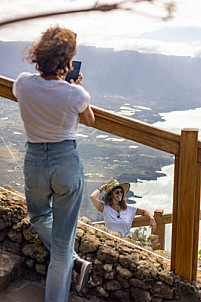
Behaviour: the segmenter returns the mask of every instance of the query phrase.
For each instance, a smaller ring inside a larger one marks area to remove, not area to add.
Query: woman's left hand
[[[150,227],[152,227],[153,231],[154,232],[155,232],[157,224],[156,226],[156,222],[153,216],[151,217],[150,218]]]
[[[101,190],[106,192],[106,184],[105,184],[100,187]]]

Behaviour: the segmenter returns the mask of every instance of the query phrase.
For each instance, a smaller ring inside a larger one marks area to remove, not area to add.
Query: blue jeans
[[[76,148],[76,142],[72,140],[67,140],[56,143],[27,143],[27,147],[24,164],[25,186],[26,201],[31,224],[37,232],[44,243],[50,251],[50,263],[48,269],[46,283],[46,302],[67,302],[70,288],[72,269],[72,263],[78,256],[74,250],[74,244],[79,210],[83,193],[83,186],[84,182],[82,161]]]

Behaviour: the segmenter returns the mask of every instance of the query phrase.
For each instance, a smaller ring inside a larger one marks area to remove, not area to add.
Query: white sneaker
[[[91,263],[87,261],[80,258],[79,258],[75,260],[81,262],[82,262],[81,267],[80,274],[75,271],[75,269],[74,268],[72,272],[73,276],[73,280],[75,283],[75,288],[77,292],[81,292],[85,286],[88,280],[90,268],[91,268]]]

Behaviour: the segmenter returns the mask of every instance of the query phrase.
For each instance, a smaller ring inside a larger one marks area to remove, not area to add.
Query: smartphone
[[[73,79],[75,83],[77,79],[80,72],[81,64],[81,62],[79,61],[74,61],[73,60],[72,65],[75,68],[72,71],[68,72],[68,73],[65,80],[69,82],[70,84],[70,80]]]

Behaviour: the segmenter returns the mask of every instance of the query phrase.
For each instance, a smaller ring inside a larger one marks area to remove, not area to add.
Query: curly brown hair
[[[113,201],[112,200],[113,196],[113,192],[117,189],[122,189],[124,193],[124,191],[123,188],[120,186],[118,186],[116,187],[108,193],[108,194],[105,199],[105,204],[111,206],[113,205]],[[121,201],[119,203],[121,210],[125,210],[127,207],[127,200],[126,202],[125,197],[123,193]]]
[[[44,33],[43,33],[39,42],[35,44],[33,44],[25,50],[26,54],[24,58],[30,63],[36,63],[36,69],[39,70],[42,75],[47,76],[54,75],[58,75],[56,76],[63,75],[66,71],[66,67],[69,71],[73,69],[72,64],[72,59],[76,52],[76,34],[73,32],[65,28],[58,26],[48,28]]]

